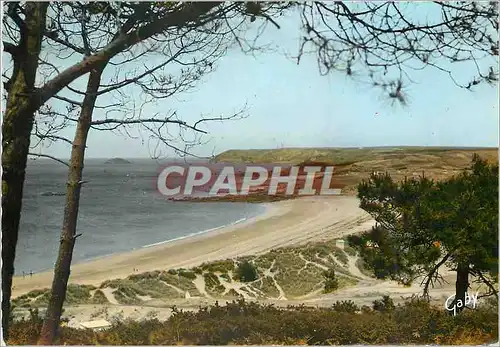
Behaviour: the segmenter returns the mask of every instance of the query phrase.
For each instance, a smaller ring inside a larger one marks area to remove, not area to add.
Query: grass
[[[212,295],[220,295],[225,292],[225,287],[221,284],[218,278],[215,274],[211,273],[206,273],[202,276],[204,276],[205,284],[205,288],[208,293]]]
[[[366,266],[365,262],[362,258],[358,258],[360,259],[357,259],[355,264],[358,268],[362,274],[363,274],[366,276],[373,277],[374,275],[372,271]]]
[[[334,253],[335,258],[341,262],[342,264],[347,265],[348,263],[348,258],[346,254],[342,249],[335,247],[333,251]]]
[[[324,281],[323,274],[324,268],[333,268],[339,276],[339,286],[346,286],[356,285],[357,281],[341,275],[350,275],[348,270],[334,261],[333,257],[337,258],[340,263],[347,264],[349,255],[354,255],[354,250],[346,246],[344,251],[336,247],[336,240],[312,243],[299,246],[278,248],[257,256],[248,256],[205,263],[197,267],[189,269],[182,268],[165,271],[154,271],[131,275],[124,279],[116,279],[105,281],[97,288],[90,286],[69,284],[66,303],[70,305],[107,303],[108,301],[102,290],[110,287],[115,298],[120,304],[139,304],[148,298],[165,300],[184,297],[186,292],[193,296],[202,296],[193,282],[198,276],[202,276],[205,283],[205,288],[208,294],[213,297],[232,296],[236,293],[225,293],[226,289],[223,283],[231,283],[234,279],[230,276],[235,276],[237,267],[246,261],[251,262],[257,271],[257,280],[247,283],[240,283],[242,291],[246,291],[250,296],[256,296],[252,291],[259,292],[266,297],[277,298],[280,293],[268,271],[274,276],[276,282],[282,289],[287,297],[299,297],[322,288]],[[49,289],[38,289],[21,296],[13,300],[13,306],[18,307],[43,307],[48,303],[49,295]],[[359,259],[357,264],[362,272],[364,268]]]
[[[272,254],[272,252],[270,252],[263,255],[261,255],[255,258],[253,262],[259,272],[262,272],[269,269],[273,263],[274,258]]]
[[[233,289],[232,288],[223,296],[226,298],[242,298],[242,295],[237,292]]]
[[[184,276],[171,275],[170,273],[164,272],[159,275],[159,279],[182,290],[182,291],[187,292],[192,296],[199,296],[200,294],[198,290],[191,280]]]
[[[353,278],[340,275],[339,275],[336,277],[338,281],[338,289],[344,288],[347,287],[354,286],[359,283],[359,280]]]
[[[135,305],[140,304],[143,302],[134,294],[136,293],[130,293],[127,289],[126,287],[121,287],[113,291],[113,295],[117,301],[118,303],[126,305]]]
[[[226,273],[235,269],[235,265],[233,260],[231,259],[226,259],[228,260],[223,260],[215,261],[208,263],[204,263],[199,267],[204,271],[214,273]]]
[[[91,298],[91,290],[97,289],[94,286],[69,284],[67,288],[65,302],[68,304],[83,304],[88,302]]]
[[[266,277],[261,277],[258,282],[258,283],[252,285],[260,290],[269,297],[276,298],[280,295],[280,293],[274,282],[272,278],[268,276],[264,276]]]
[[[307,294],[316,289],[321,288],[322,274],[322,270],[315,268],[316,270],[311,269],[309,273],[305,271],[292,270],[286,269],[281,271],[276,274],[275,278],[278,283],[285,293],[286,296],[290,298],[297,297]]]
[[[197,277],[195,273],[192,271],[182,269],[178,271],[179,276],[180,276],[184,277],[189,280],[193,280]]]
[[[103,292],[101,290],[97,289],[94,293],[92,297],[89,302],[95,304],[105,304],[109,303],[108,299],[107,298]]]
[[[353,257],[357,255],[357,251],[353,248],[347,245],[347,241],[345,240],[344,248],[344,252],[348,254],[349,256],[353,256]]]
[[[138,284],[145,295],[149,296],[153,298],[166,298],[185,297],[182,295],[176,290],[170,286],[162,282],[158,279],[145,279]]]

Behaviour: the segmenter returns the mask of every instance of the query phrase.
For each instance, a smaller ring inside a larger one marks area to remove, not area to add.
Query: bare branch
[[[50,155],[34,153],[30,152],[29,151],[28,155],[36,156],[37,157],[48,158],[58,162],[68,167],[69,167],[69,164],[66,162],[65,162],[62,160]]]
[[[435,280],[439,274],[438,271],[441,266],[451,257],[452,253],[451,252],[446,254],[441,261],[438,262],[433,268],[426,276],[426,278],[423,293],[424,296],[428,297],[429,293],[429,287],[433,280]]]

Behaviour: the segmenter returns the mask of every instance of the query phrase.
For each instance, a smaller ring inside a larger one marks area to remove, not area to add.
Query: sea
[[[173,201],[157,192],[156,179],[165,161],[149,159],[127,159],[129,163],[110,163],[105,159],[86,159],[83,174],[84,183],[81,193],[77,233],[81,234],[76,241],[73,257],[73,264],[105,256],[151,246],[211,231],[242,222],[265,212],[265,206],[258,204],[222,202],[199,202]],[[50,159],[43,158],[28,161],[24,190],[22,213],[15,262],[15,274],[19,275],[39,272],[53,269],[57,254],[63,218],[68,167]]]

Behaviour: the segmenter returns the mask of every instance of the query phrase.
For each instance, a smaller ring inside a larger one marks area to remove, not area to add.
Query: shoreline
[[[235,230],[248,224],[250,224],[262,218],[266,219],[267,214],[272,214],[273,206],[269,203],[259,203],[257,204],[264,208],[264,211],[254,216],[246,218],[241,218],[233,222],[216,227],[192,233],[186,235],[163,241],[158,242],[151,244],[141,246],[130,251],[131,252],[145,248],[150,248],[159,246],[174,242],[178,242],[187,239],[201,236],[205,234],[211,233],[215,233],[218,231],[229,228],[235,228]],[[107,255],[100,258],[106,258],[115,255],[115,254],[128,253],[128,252],[121,252]],[[97,260],[94,258],[88,261]]]
[[[203,236],[204,234],[215,233],[224,229],[228,229],[230,228],[236,230],[240,227],[243,227],[258,220],[267,218],[268,214],[272,214],[274,206],[269,203],[258,203],[255,205],[259,205],[265,209],[263,211],[254,216],[246,218],[241,218],[235,221],[217,227],[195,232],[189,234],[158,242],[141,246],[125,251],[120,251],[94,257],[78,262],[72,263],[71,267],[92,262],[103,260],[116,256],[138,251],[147,248],[151,248],[165,245],[170,243]],[[54,266],[49,269],[33,272],[33,275],[44,273],[53,272]],[[12,279],[23,279],[23,275],[15,275]],[[26,274],[24,279],[30,275]]]
[[[197,266],[201,263],[253,254],[263,253],[276,248],[339,237],[365,230],[373,225],[373,220],[359,206],[356,198],[349,196],[337,196],[327,197],[315,196],[262,204],[266,209],[263,213],[244,221],[220,228],[147,247],[143,247],[127,252],[118,253],[72,265],[69,283],[98,285],[106,280],[126,277],[134,273]],[[13,298],[35,289],[50,288],[53,276],[53,270],[33,274],[30,278],[13,277]]]
[[[244,217],[222,225],[211,228],[193,232],[189,234],[145,245],[138,246],[130,249],[117,251],[106,254],[95,256],[75,262],[72,262],[72,267],[77,265],[108,258],[113,256],[136,251],[144,248],[148,248],[179,241],[185,239],[202,235],[208,233],[238,225],[244,226],[244,223],[251,222],[255,219],[268,213],[272,208],[268,202],[261,202],[252,204],[263,208],[263,210],[249,217]],[[32,271],[33,275],[42,273],[53,272],[55,264],[50,267],[42,270]],[[12,278],[22,278],[22,274],[17,274]],[[25,272],[25,278],[29,278],[29,272]]]

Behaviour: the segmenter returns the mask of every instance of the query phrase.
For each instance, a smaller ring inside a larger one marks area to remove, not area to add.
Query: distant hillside
[[[214,158],[214,162],[247,163],[283,163],[298,164],[307,161],[318,161],[330,163],[336,167],[335,175],[340,182],[349,185],[343,192],[355,194],[355,185],[368,176],[372,171],[388,172],[396,179],[421,175],[423,171],[429,177],[436,179],[443,179],[459,172],[470,165],[472,156],[475,152],[483,158],[496,162],[498,161],[498,148],[461,148],[439,147],[366,147],[362,148],[289,148],[265,150],[229,150],[218,155]]]
[[[121,158],[111,158],[104,163],[107,164],[131,164],[131,162],[125,159]]]

